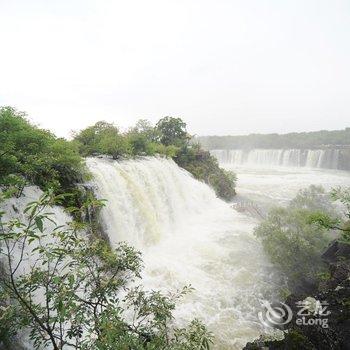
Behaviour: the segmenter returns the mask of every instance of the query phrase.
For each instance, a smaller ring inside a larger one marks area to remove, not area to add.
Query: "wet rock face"
[[[326,316],[327,320],[327,327],[321,324],[313,324],[299,325],[296,319],[299,311],[297,302],[303,299],[304,290],[310,286],[300,287],[300,295],[297,287],[294,294],[290,295],[285,302],[291,309],[293,313],[293,319],[287,326],[285,339],[278,341],[264,341],[260,339],[246,345],[245,350],[270,349],[284,349],[307,350],[311,349],[318,350],[350,350],[350,245],[335,240],[329,247],[322,256],[325,262],[328,264],[330,277],[311,293],[310,296],[317,300],[327,302],[327,309],[330,314]]]
[[[341,261],[343,261],[350,260],[350,244],[343,243],[339,241],[335,240],[330,245],[327,250],[323,253],[322,257],[328,264],[335,263]]]

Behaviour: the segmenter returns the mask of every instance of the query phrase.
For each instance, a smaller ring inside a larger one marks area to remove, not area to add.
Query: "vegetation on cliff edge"
[[[2,107],[0,110],[0,189],[13,191],[13,195],[20,196],[24,186],[34,184],[45,190],[50,188],[54,190],[56,194],[67,192],[77,193],[76,184],[82,181],[85,173],[82,159],[75,144],[62,138],[58,138],[50,132],[31,124],[26,117],[26,114],[18,111],[11,107]],[[67,206],[74,196],[66,198]],[[72,204],[76,204],[73,199]]]
[[[68,141],[62,138],[58,138],[50,132],[42,129],[30,123],[25,113],[19,112],[11,107],[1,107],[0,112],[0,189],[13,190],[14,195],[20,196],[25,185],[34,184],[45,190],[52,188],[57,194],[70,192],[71,196],[65,198],[65,206],[81,205],[84,195],[77,185],[88,177],[82,157],[103,154],[109,155],[115,159],[142,156],[162,155],[172,158],[180,166],[192,173],[194,177],[212,186],[218,196],[226,200],[231,200],[235,194],[235,175],[220,168],[215,158],[195,144],[190,143],[191,138],[186,129],[186,124],[179,118],[167,117],[160,119],[156,126],[152,126],[147,120],[141,120],[126,132],[122,132],[113,124],[101,121],[75,134],[74,141]]]
[[[143,156],[162,155],[170,157],[181,167],[187,170],[196,178],[210,185],[215,191],[218,197],[227,200],[231,200],[235,194],[235,181],[236,179],[234,174],[219,167],[217,160],[197,144],[190,143],[191,137],[186,130],[186,124],[180,118],[164,117],[153,127],[147,120],[140,120],[135,127],[131,128],[123,134],[115,125],[101,121],[81,131],[75,135],[74,140],[82,156],[92,156],[102,154],[111,155],[114,159],[138,156]]]

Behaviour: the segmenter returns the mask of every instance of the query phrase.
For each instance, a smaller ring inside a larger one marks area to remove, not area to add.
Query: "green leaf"
[[[43,222],[41,217],[35,217],[35,222],[37,227],[42,234],[43,231]]]

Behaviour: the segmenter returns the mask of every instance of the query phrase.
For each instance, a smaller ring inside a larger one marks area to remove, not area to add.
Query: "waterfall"
[[[212,150],[210,153],[218,159],[219,163],[226,164],[236,165],[240,166],[244,165],[251,166],[269,166],[298,167],[318,168],[339,169],[339,158],[340,150],[336,149],[259,149],[245,150],[237,149],[235,150]]]
[[[196,317],[202,319],[216,335],[218,349],[241,349],[247,341],[256,338],[263,329],[256,318],[260,305],[260,299],[273,297],[271,268],[265,257],[259,244],[251,234],[256,221],[233,210],[230,205],[218,199],[208,186],[196,180],[189,173],[179,168],[172,160],[150,157],[137,160],[129,160],[120,162],[94,158],[87,159],[87,164],[93,175],[98,197],[108,199],[107,203],[101,214],[104,224],[112,245],[124,239],[142,251],[145,268],[142,282],[147,289],[159,289],[163,291],[173,291],[191,283],[196,290],[181,302],[175,313],[176,321],[181,325]]]

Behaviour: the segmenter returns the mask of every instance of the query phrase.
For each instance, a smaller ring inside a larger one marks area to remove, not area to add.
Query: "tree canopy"
[[[50,132],[42,129],[30,123],[25,113],[19,112],[11,107],[0,107],[0,188],[12,188],[15,194],[19,196],[25,184],[35,184],[45,190],[52,188],[58,193],[70,192],[74,195],[67,201],[66,205],[77,205],[81,199],[82,193],[76,185],[84,179],[87,175],[82,156],[108,155],[115,159],[139,156],[149,156],[160,155],[170,157],[181,167],[187,170],[197,179],[205,182],[211,186],[219,197],[230,201],[235,194],[235,175],[220,168],[215,158],[197,144],[190,143],[191,136],[187,133],[186,124],[181,118],[164,117],[153,127],[149,121],[142,119],[137,122],[135,126],[122,133],[116,125],[104,121],[100,121],[76,133],[73,141],[68,141],[62,138],[58,138]]]
[[[35,184],[44,189],[50,188],[61,189],[67,189],[77,182],[81,180],[83,168],[82,160],[77,149],[74,144],[63,139],[55,137],[53,134],[46,130],[41,129],[31,124],[26,118],[25,114],[17,111],[11,107],[2,107],[0,110],[0,186],[7,187],[13,185],[19,189],[26,184]]]
[[[181,146],[185,144],[190,138],[186,130],[186,123],[181,119],[167,116],[159,120],[156,125],[156,129],[159,134],[159,141],[166,146],[170,145]]]
[[[114,125],[102,121],[81,131],[75,135],[74,141],[83,156],[93,156],[99,154],[111,155],[114,159],[131,157],[136,156],[151,156],[156,154],[171,157],[178,165],[191,173],[195,178],[205,182],[211,186],[219,197],[227,200],[231,200],[235,194],[235,182],[236,178],[233,173],[220,168],[215,158],[201,148],[199,144],[189,144],[191,138],[186,129],[186,124],[181,118],[168,117],[164,117],[153,127],[150,122],[142,119],[138,121],[136,125],[123,133]]]

